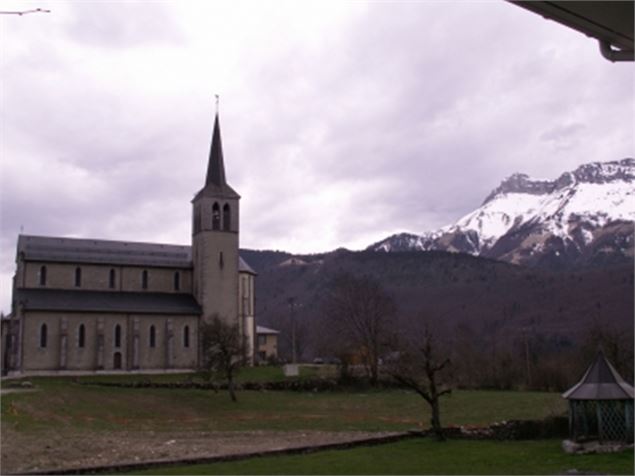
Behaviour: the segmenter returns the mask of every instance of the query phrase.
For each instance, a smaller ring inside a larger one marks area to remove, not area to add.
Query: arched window
[[[174,289],[175,291],[179,291],[180,289],[180,272],[176,271],[174,274]]]
[[[220,209],[219,205],[216,201],[212,208],[212,230],[220,230],[220,221],[221,223]]]
[[[115,327],[114,332],[114,347],[119,348],[117,347],[121,347],[121,327],[118,323]]]
[[[153,348],[156,346],[156,332],[155,327],[156,326],[152,325],[149,330],[149,345],[152,349]]]
[[[46,266],[41,266],[39,274],[39,283],[41,286],[45,286],[46,285],[47,275],[47,270]]]
[[[115,280],[116,278],[115,269],[110,269],[109,274],[109,287],[110,289],[114,289],[115,287]]]
[[[142,273],[142,289],[148,289],[148,272],[147,270],[143,270]]]
[[[223,230],[228,231],[230,231],[231,227],[231,217],[230,208],[229,204],[225,204],[223,207]]]
[[[189,348],[190,344],[190,333],[189,326],[186,325],[183,329],[183,347],[188,348]]]
[[[85,346],[85,328],[84,324],[80,324],[78,331],[78,348],[84,348]]]
[[[46,324],[42,324],[40,328],[40,348],[46,348],[47,346],[47,326]]]
[[[82,278],[81,268],[77,267],[75,270],[75,285],[76,287],[80,287]]]

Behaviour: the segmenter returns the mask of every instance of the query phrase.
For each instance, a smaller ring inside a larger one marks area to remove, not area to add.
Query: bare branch
[[[20,16],[32,13],[49,13],[52,11],[46,9],[36,8],[38,9],[19,11],[0,11],[0,14],[11,15],[16,15]]]

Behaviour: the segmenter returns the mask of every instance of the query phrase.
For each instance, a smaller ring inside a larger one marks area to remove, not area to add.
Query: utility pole
[[[531,388],[532,383],[531,378],[530,357],[529,350],[529,344],[527,334],[527,328],[523,328],[523,334],[525,346],[525,356],[526,366],[527,384],[528,388]]]
[[[296,333],[295,310],[295,298],[293,297],[288,298],[288,302],[290,310],[291,324],[291,335],[292,357],[292,362],[293,364],[297,363],[296,346]]]

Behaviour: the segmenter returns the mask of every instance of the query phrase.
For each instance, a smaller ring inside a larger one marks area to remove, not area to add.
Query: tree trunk
[[[439,441],[444,441],[445,439],[442,429],[440,421],[440,413],[438,397],[434,396],[431,403],[432,416],[431,414],[431,425],[436,436]]]
[[[237,399],[234,388],[234,383],[232,375],[228,376],[228,389],[230,396],[230,397],[233,402],[237,402]]]

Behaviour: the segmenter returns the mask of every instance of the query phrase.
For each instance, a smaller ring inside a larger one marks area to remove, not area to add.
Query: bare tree
[[[323,309],[333,341],[345,343],[347,350],[357,353],[366,367],[371,382],[374,386],[378,380],[380,355],[386,350],[394,331],[394,323],[396,312],[395,303],[377,281],[367,276],[359,277],[348,274],[339,274],[327,286],[323,303]]]
[[[425,324],[423,330],[413,337],[405,339],[404,349],[396,360],[388,365],[387,370],[396,381],[404,386],[413,390],[423,398],[429,405],[431,409],[431,426],[437,437],[441,441],[445,440],[440,420],[440,408],[439,401],[440,397],[451,393],[451,389],[444,382],[446,376],[443,372],[450,366],[450,359],[442,356],[441,343],[437,336],[432,331],[429,325]]]
[[[226,380],[231,400],[237,402],[234,384],[234,378],[239,368],[246,364],[245,350],[246,344],[237,324],[229,324],[215,315],[210,322],[203,323],[201,327],[202,357],[203,369],[209,373],[210,377],[220,377]]]

